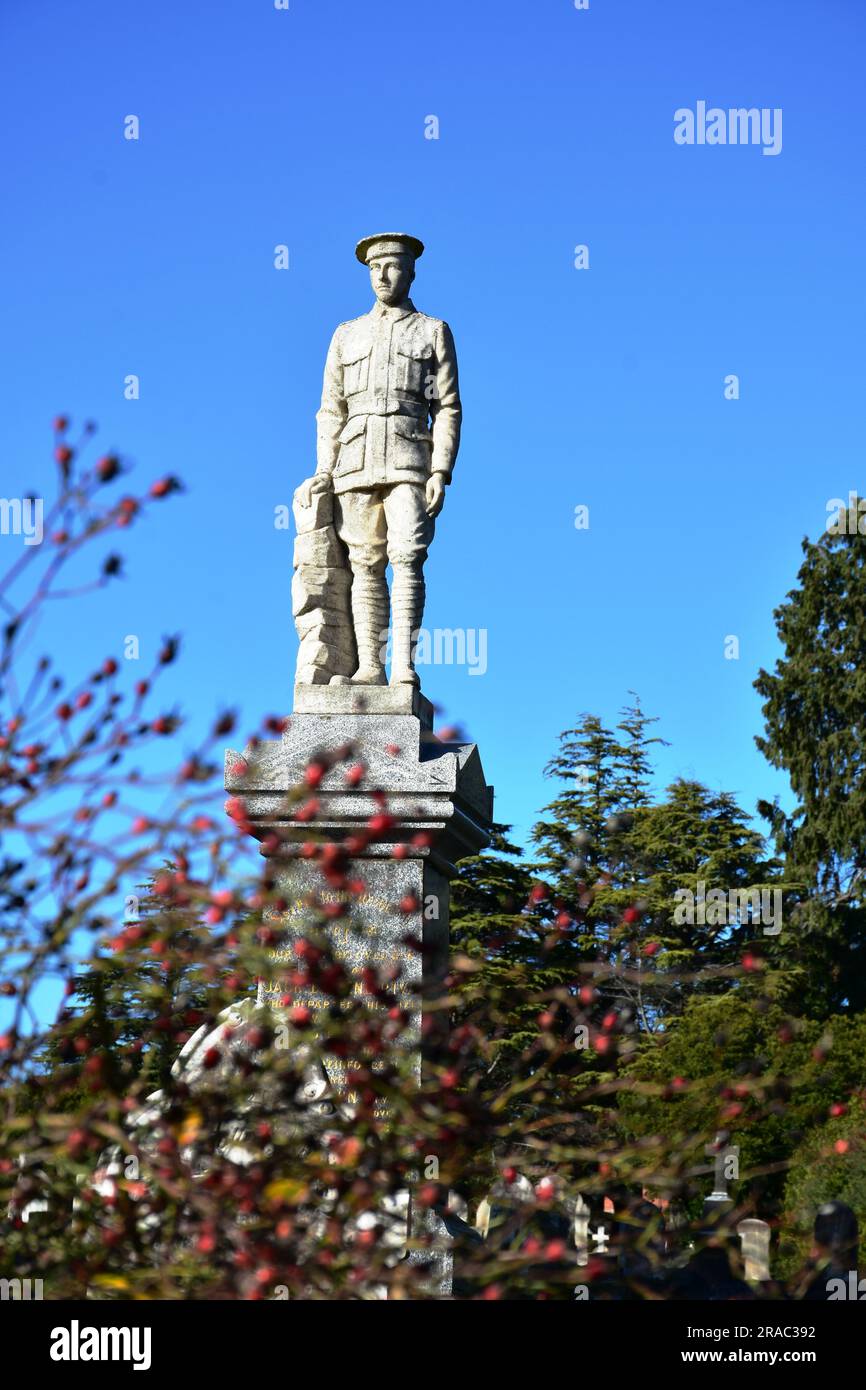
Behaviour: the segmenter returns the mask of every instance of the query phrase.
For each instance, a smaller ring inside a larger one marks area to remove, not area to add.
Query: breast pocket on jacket
[[[396,357],[396,376],[395,389],[398,395],[424,396],[428,376],[432,376],[433,348],[431,343],[409,340],[398,346]]]
[[[365,391],[368,385],[371,348],[367,347],[364,352],[358,348],[348,349],[349,355],[345,356],[343,362],[343,392],[346,397]]]

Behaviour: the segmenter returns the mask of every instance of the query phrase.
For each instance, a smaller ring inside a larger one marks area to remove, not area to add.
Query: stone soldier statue
[[[392,566],[391,685],[420,684],[414,668],[414,645],[422,619],[425,593],[423,566],[458,451],[461,415],[455,347],[448,324],[419,312],[408,296],[423,243],[401,232],[365,237],[356,248],[357,259],[369,267],[376,303],[369,313],[339,325],[332,339],[326,362],[321,407],[317,415],[317,469],[297,492],[301,505],[308,508],[316,495],[333,490],[334,527],[348,554],[351,577],[350,607],[359,664],[350,681],[365,685],[385,685],[383,650],[388,631],[389,597],[385,573],[388,562]]]

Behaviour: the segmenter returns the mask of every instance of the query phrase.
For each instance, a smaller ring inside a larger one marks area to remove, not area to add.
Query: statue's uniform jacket
[[[339,325],[332,338],[326,363],[321,407],[317,415],[317,472],[331,474],[335,495],[408,483],[424,485],[434,471],[449,481],[459,446],[461,415],[456,356],[452,334],[446,322],[421,314],[409,300],[395,309],[378,303],[368,314]]]

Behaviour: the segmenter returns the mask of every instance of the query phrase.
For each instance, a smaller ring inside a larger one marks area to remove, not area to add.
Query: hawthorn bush
[[[72,444],[67,420],[55,421],[57,485],[40,546],[25,547],[0,585],[4,622],[0,663],[0,941],[0,1100],[0,1276],[43,1279],[47,1298],[312,1299],[437,1297],[437,1283],[425,1261],[447,1227],[455,1256],[455,1296],[469,1298],[573,1298],[576,1285],[608,1297],[667,1296],[669,1270],[707,1236],[698,1213],[710,1166],[702,1149],[718,1129],[775,1134],[811,1056],[798,1054],[794,1070],[754,1061],[755,1031],[799,1029],[763,991],[760,958],[716,967],[734,997],[746,1066],[731,1070],[731,1054],[709,1045],[700,1075],[679,1073],[676,1037],[644,1038],[628,998],[653,983],[659,997],[689,988],[640,929],[641,914],[602,864],[570,895],[483,855],[470,863],[456,889],[454,952],[441,994],[423,999],[426,1061],[420,1087],[411,1078],[410,1015],[400,1001],[398,964],[351,975],[329,946],[335,893],[360,894],[344,848],[317,830],[314,793],[321,764],[287,798],[286,813],[305,826],[327,897],[310,899],[305,921],[286,927],[287,898],[276,837],[254,844],[241,796],[222,806],[222,749],[237,717],[220,713],[200,747],[178,750],[184,719],[158,704],[161,675],[179,658],[179,639],[167,638],[148,676],[130,682],[118,652],[69,681],[30,651],[38,620],[57,597],[79,608],[122,571],[123,558],[109,546],[182,488],[172,476],[114,498],[129,470],[114,454],[87,464],[91,428]],[[575,1248],[572,1223],[577,1195],[611,1226],[610,1246],[594,1254]],[[256,982],[278,973],[286,990],[277,1010],[258,1006]],[[725,1003],[711,997],[686,1010],[680,1031]],[[365,777],[349,745],[335,757],[356,786]],[[475,1204],[488,1196],[489,1228],[483,1241],[473,1226]],[[752,1187],[743,1182],[734,1217],[756,1214]],[[601,939],[592,926],[598,893],[613,928]],[[249,741],[285,728],[281,716],[267,716]],[[93,563],[92,579],[70,589],[64,576]],[[773,1159],[763,1140],[749,1157],[759,1169]],[[292,961],[275,963],[274,952],[290,946]]]

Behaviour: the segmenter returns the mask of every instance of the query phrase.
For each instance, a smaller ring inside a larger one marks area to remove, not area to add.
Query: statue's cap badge
[[[356,257],[363,264],[367,264],[374,249],[377,256],[403,254],[410,254],[417,260],[423,254],[424,244],[417,238],[408,234],[407,233],[384,233],[366,237],[359,241],[356,247]]]

